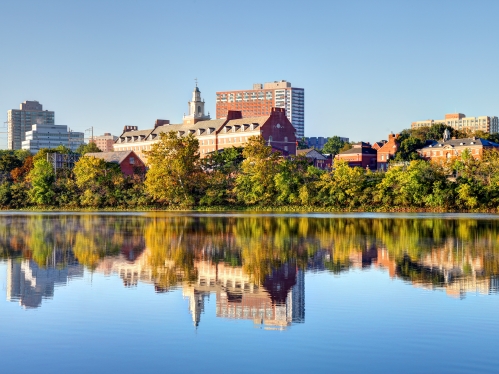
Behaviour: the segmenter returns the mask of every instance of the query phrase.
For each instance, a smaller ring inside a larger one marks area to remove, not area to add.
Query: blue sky
[[[408,127],[412,121],[430,118],[439,119],[446,113],[458,111],[470,116],[499,115],[497,25],[498,1],[354,1],[253,1],[249,2],[188,0],[172,1],[19,1],[3,0],[0,4],[0,43],[3,53],[0,63],[0,109],[6,122],[6,112],[26,100],[39,100],[47,110],[55,110],[56,124],[63,124],[81,132],[93,125],[95,134],[110,132],[119,136],[124,125],[136,125],[143,129],[152,127],[156,117],[179,123],[187,107],[196,77],[210,113],[215,115],[215,91],[251,88],[253,83],[286,79],[295,86],[305,88],[305,136],[346,136],[353,140],[375,141]],[[6,148],[6,134],[1,134],[0,147]]]

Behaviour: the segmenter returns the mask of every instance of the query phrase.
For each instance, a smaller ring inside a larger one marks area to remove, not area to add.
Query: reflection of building
[[[242,267],[236,267],[228,266],[222,263],[213,263],[205,261],[199,261],[196,265],[198,272],[198,282],[193,285],[184,285],[183,295],[189,298],[189,307],[195,326],[199,324],[201,315],[204,310],[204,300],[212,293],[216,293],[216,317],[239,319],[250,319],[258,324],[262,324],[270,328],[274,327],[283,328],[293,323],[303,323],[305,318],[304,311],[304,272],[300,270],[293,264],[284,264],[266,276],[261,286],[255,285],[251,280],[250,275],[245,273]]]
[[[19,301],[20,305],[26,308],[35,308],[40,306],[43,298],[53,298],[55,286],[64,285],[71,279],[83,276],[83,267],[77,264],[69,265],[62,269],[54,267],[40,268],[34,260],[26,260],[18,261],[15,259],[9,259],[7,271],[7,301]]]

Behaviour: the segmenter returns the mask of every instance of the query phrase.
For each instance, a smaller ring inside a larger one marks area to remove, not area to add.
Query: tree
[[[206,180],[206,189],[200,201],[202,205],[224,205],[230,202],[234,202],[233,191],[236,179],[239,174],[242,161],[243,161],[243,147],[226,148],[219,152],[214,152],[201,160],[202,168],[205,172]]]
[[[422,140],[416,137],[410,136],[401,141],[400,146],[395,156],[395,160],[400,161],[408,161],[415,160],[420,158],[419,153],[418,155],[417,150],[423,148],[425,144]]]
[[[329,138],[322,150],[322,153],[329,154],[331,154],[333,157],[341,151],[345,144],[345,143],[341,138],[337,136],[332,136],[334,137]]]
[[[32,202],[39,205],[51,205],[55,194],[53,190],[53,186],[55,179],[54,171],[51,164],[45,160],[41,159],[34,162],[34,167],[29,174],[29,178],[31,182],[32,188],[29,192],[29,196]]]
[[[114,179],[121,176],[121,171],[118,165],[114,164],[108,163],[102,159],[93,157],[81,157],[75,165],[73,170],[76,186],[80,189],[81,193],[80,201],[83,206],[92,206],[97,207],[105,205],[116,205],[117,203],[113,197],[115,189]],[[118,185],[116,188],[120,188]]]
[[[275,199],[276,191],[274,179],[280,154],[272,152],[272,148],[266,145],[262,136],[249,138],[246,146],[243,152],[245,159],[242,163],[240,175],[236,179],[235,191],[238,200],[246,205],[265,204],[271,205],[275,203]]]
[[[180,205],[194,205],[198,199],[203,187],[203,176],[200,163],[199,146],[198,140],[191,134],[182,137],[178,136],[176,132],[171,131],[169,132],[160,134],[160,141],[152,145],[152,149],[147,152],[148,162],[150,167],[146,175],[145,185],[148,193],[156,200],[167,204]]]
[[[100,148],[93,142],[91,142],[87,144],[82,144],[77,148],[76,153],[81,154],[79,155],[83,156],[87,153],[95,153],[102,152]]]
[[[308,149],[309,147],[304,137],[298,139],[298,147],[296,148],[301,149]]]

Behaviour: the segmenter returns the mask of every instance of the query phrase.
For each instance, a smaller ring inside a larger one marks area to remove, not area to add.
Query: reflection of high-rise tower
[[[203,313],[205,300],[211,292],[216,292],[216,317],[239,319],[249,319],[258,324],[283,328],[293,323],[304,323],[305,312],[304,281],[304,272],[297,268],[296,264],[290,264],[286,263],[272,271],[265,279],[262,286],[258,286],[251,281],[251,276],[245,273],[242,267],[228,266],[222,263],[213,263],[206,261],[197,261],[196,266],[199,280],[193,285],[185,285],[183,289],[183,295],[189,298],[189,308],[195,325],[199,325],[201,313]]]
[[[54,294],[55,285],[65,285],[71,278],[83,277],[83,267],[80,265],[69,265],[63,269],[59,269],[54,267],[41,268],[32,260],[26,260],[18,261],[9,258],[7,270],[7,301],[18,301],[24,308],[35,308],[40,306],[43,298],[51,298]]]

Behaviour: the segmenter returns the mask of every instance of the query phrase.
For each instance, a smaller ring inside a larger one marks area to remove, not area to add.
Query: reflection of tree
[[[422,219],[339,218],[245,215],[239,217],[221,216],[194,216],[159,213],[150,213],[142,216],[102,215],[16,215],[1,217],[4,224],[0,225],[0,256],[4,258],[17,257],[32,258],[40,267],[61,266],[74,259],[91,269],[96,269],[103,260],[121,253],[122,260],[132,263],[140,259],[158,290],[167,290],[183,282],[196,282],[198,274],[195,262],[206,261],[242,269],[256,286],[262,286],[272,273],[286,264],[293,264],[296,268],[339,273],[355,267],[364,268],[376,264],[393,268],[394,274],[404,279],[431,285],[453,282],[460,277],[478,279],[499,275],[499,221],[491,220],[426,218]],[[381,250],[386,254],[382,262],[378,257]]]

